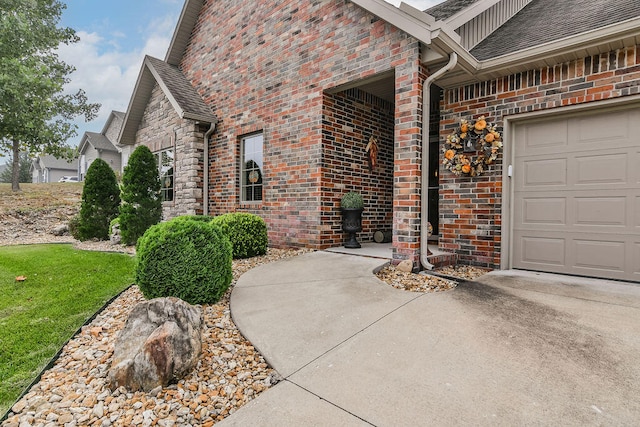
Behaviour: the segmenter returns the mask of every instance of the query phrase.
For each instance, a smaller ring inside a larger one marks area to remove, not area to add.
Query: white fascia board
[[[408,14],[422,22],[426,23],[430,27],[432,31],[442,31],[446,32],[451,39],[456,41],[456,43],[460,44],[461,38],[454,30],[456,27],[451,26],[444,21],[436,21],[434,17],[412,6],[402,2],[399,8],[404,12]],[[434,37],[432,33],[432,38]]]
[[[123,124],[121,128],[117,139],[117,143],[123,145],[133,145],[135,141],[135,133],[137,129],[134,130],[132,135],[129,129],[132,118],[135,102],[143,85],[145,79],[151,78],[150,73],[146,64],[147,60],[145,56],[133,91],[123,120]],[[124,142],[122,137],[126,137]],[[138,124],[136,123],[136,129]]]
[[[389,3],[383,0],[350,0],[355,4],[380,18],[424,43],[431,44],[431,28],[429,24],[403,11]]]
[[[640,16],[632,19],[573,36],[540,45],[480,62],[479,71],[493,70],[534,61],[565,52],[572,52],[581,49],[596,46],[611,41],[617,41],[630,36],[638,36],[640,31]]]
[[[433,39],[430,47],[440,53],[449,56],[452,52],[456,52],[458,56],[458,66],[462,67],[467,72],[470,74],[474,74],[478,69],[480,64],[476,58],[472,56],[469,52],[460,45],[457,40],[451,37],[449,32],[443,29],[439,29],[433,32]]]
[[[151,63],[146,57],[145,59],[145,65],[149,70],[160,87],[168,99],[180,118],[184,118],[185,113],[175,99],[173,95]]]
[[[409,14],[431,26],[433,26],[436,21],[434,17],[406,3],[402,2],[401,3],[398,8],[404,12]]]

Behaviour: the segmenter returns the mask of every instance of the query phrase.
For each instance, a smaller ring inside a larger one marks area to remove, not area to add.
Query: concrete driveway
[[[463,283],[454,290],[440,293],[422,294],[397,290],[378,280],[371,271],[383,262],[378,259],[317,252],[254,269],[242,276],[231,295],[232,316],[240,329],[284,379],[219,425],[300,426],[348,426],[563,425],[638,425],[640,421],[640,285],[513,271],[492,272],[476,282]]]

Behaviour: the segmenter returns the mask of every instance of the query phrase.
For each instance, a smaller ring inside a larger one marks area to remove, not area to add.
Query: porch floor
[[[392,260],[392,256],[393,252],[392,247],[392,243],[382,243],[369,242],[365,243],[361,243],[362,247],[355,249],[346,248],[343,246],[325,249],[325,251],[329,252],[353,255]],[[437,244],[429,244],[428,247],[432,254],[428,258],[429,262],[433,264],[436,267],[442,267],[450,265],[455,265],[457,261],[457,255],[455,254],[443,251],[438,248]]]

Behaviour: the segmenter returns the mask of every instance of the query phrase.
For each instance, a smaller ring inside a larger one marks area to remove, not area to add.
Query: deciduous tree
[[[49,154],[59,157],[71,158],[73,151],[67,144],[68,139],[77,134],[77,127],[72,121],[80,115],[88,121],[96,117],[100,104],[89,104],[86,94],[81,90],[74,94],[64,93],[64,85],[70,81],[70,74],[76,69],[58,58],[56,50],[60,45],[74,43],[79,40],[73,29],[58,26],[62,11],[66,6],[58,0],[0,0],[0,149],[13,153],[12,189],[19,192],[19,152]]]

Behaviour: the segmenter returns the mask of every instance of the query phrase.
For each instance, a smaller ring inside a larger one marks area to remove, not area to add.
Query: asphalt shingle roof
[[[117,152],[116,148],[106,136],[100,133],[90,132],[86,132],[88,142],[95,148],[98,149]]]
[[[437,20],[443,20],[448,18],[452,16],[471,5],[479,0],[447,0],[430,8],[424,11],[428,14],[432,16]]]
[[[77,160],[69,161],[63,158],[58,159],[52,155],[46,155],[40,157],[40,163],[46,168],[54,169],[73,170],[77,169],[76,163],[77,165]]]
[[[178,68],[154,57],[147,56],[148,61],[152,65],[175,100],[184,112],[193,114],[204,117],[213,117],[213,114],[202,98]]]
[[[640,16],[640,0],[534,0],[526,6],[517,14],[490,35],[471,50],[471,54],[479,60],[485,60],[500,56],[583,33],[592,30]]]

